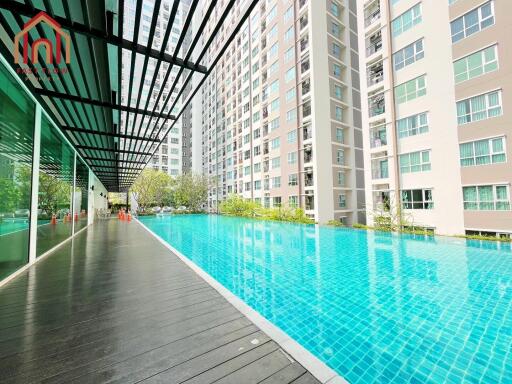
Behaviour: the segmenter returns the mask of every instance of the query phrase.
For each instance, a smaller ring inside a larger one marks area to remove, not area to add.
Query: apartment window
[[[422,21],[421,8],[421,3],[419,3],[396,18],[392,22],[392,33],[393,37],[399,36],[399,35],[408,30]]]
[[[344,150],[342,149],[338,149],[336,155],[336,163],[339,165],[345,165],[344,156]]]
[[[286,92],[286,102],[289,102],[295,99],[296,95],[296,91],[295,87],[290,89]]]
[[[293,131],[288,132],[287,137],[287,142],[290,143],[295,143],[297,140],[297,131],[295,130],[291,130]]]
[[[254,170],[253,168],[254,173],[257,173],[261,171],[261,163],[255,163],[254,166]]]
[[[277,61],[274,62],[274,63],[270,65],[268,72],[269,76],[270,75],[274,73],[278,70],[279,66],[279,62]]]
[[[280,167],[280,157],[276,157],[271,160],[272,168],[273,169],[281,168]]]
[[[482,75],[494,71],[498,69],[497,49],[497,45],[494,45],[478,52],[472,54],[454,62],[455,83],[459,83]]]
[[[340,36],[340,27],[338,23],[332,22],[331,23],[331,33],[335,36],[339,38]]]
[[[246,191],[250,191],[251,189],[251,184],[250,182],[246,182],[245,185],[245,186],[244,190]]]
[[[281,205],[281,197],[273,197],[273,207],[280,207]]]
[[[342,121],[343,119],[343,112],[341,107],[339,106],[335,106],[335,119],[338,121]]]
[[[343,143],[344,141],[344,136],[343,129],[341,128],[336,128],[335,134],[336,132],[335,140],[340,143]]]
[[[481,140],[460,144],[460,157],[461,167],[470,166],[491,164],[498,163],[502,163],[506,161],[505,146],[505,137],[494,138]]]
[[[279,98],[277,98],[273,100],[270,105],[270,112],[273,112],[279,109]]]
[[[281,186],[281,177],[277,176],[279,177],[273,177],[272,180],[272,187],[275,188],[280,188]]]
[[[274,6],[269,12],[267,15],[266,20],[267,24],[268,24],[276,17],[277,13],[277,8],[275,4]]]
[[[432,195],[432,189],[413,189],[411,190],[401,190],[402,209],[433,209],[434,205]]]
[[[420,172],[427,171],[431,171],[430,150],[426,150],[424,151],[420,151],[403,154],[399,156],[400,170],[401,174],[410,173]]]
[[[346,195],[344,194],[339,194],[338,197],[338,207],[344,209],[346,208]]]
[[[286,71],[285,76],[285,82],[287,83],[295,79],[295,67],[293,67]]]
[[[294,49],[294,47],[292,47],[285,51],[284,57],[284,61],[285,63],[294,59],[295,54]]]
[[[252,73],[254,74],[259,68],[259,62],[255,62],[257,63],[253,64],[252,69]]]
[[[261,180],[257,180],[255,181],[254,182],[254,190],[261,190]]]
[[[337,174],[337,180],[338,186],[345,186],[345,172],[341,171],[340,170]]]
[[[246,150],[244,153],[244,160],[246,160],[250,159],[251,154],[251,150]]]
[[[423,58],[424,54],[423,39],[421,39],[411,44],[410,44],[396,52],[393,56],[394,70],[397,71]]]
[[[473,97],[457,102],[457,110],[458,124],[462,125],[468,123],[482,120],[502,115],[501,98],[501,90],[500,90]]]
[[[292,20],[293,16],[293,6],[291,6],[285,11],[284,16],[284,21],[285,23],[291,20]]]
[[[338,44],[334,43],[332,43],[331,52],[333,56],[339,59],[340,57],[341,59],[341,48]]]
[[[285,41],[292,40],[293,40],[294,34],[294,27],[292,26],[285,32],[284,39]]]
[[[343,99],[342,98],[342,87],[338,85],[335,84],[334,87],[334,96],[339,100]]]
[[[336,77],[341,77],[341,65],[334,63],[333,64],[333,75]]]
[[[272,45],[268,52],[268,58],[269,60],[277,55],[278,51],[278,44],[276,41],[276,43]]]
[[[244,169],[244,174],[245,176],[250,175],[251,171],[251,167],[249,166],[245,166]]]
[[[267,36],[269,40],[276,38],[278,30],[278,27],[276,23],[269,31]]]
[[[428,132],[429,128],[428,125],[428,121],[427,112],[418,114],[400,119],[396,121],[396,127],[398,134],[399,138],[409,137]]]
[[[255,139],[256,139],[260,137],[260,129],[258,128],[259,129],[255,129],[253,133],[254,140]]]
[[[290,195],[288,199],[288,203],[290,207],[294,208],[298,207],[298,196],[294,195]]]
[[[279,119],[278,117],[270,121],[269,126],[270,124],[270,130],[272,131],[278,128],[279,128]]]
[[[274,149],[278,149],[280,146],[280,138],[278,137],[271,140],[271,148]]]
[[[253,114],[253,122],[255,123],[260,120],[260,113],[261,112],[257,111]]]
[[[258,145],[259,146],[255,146],[253,150],[253,155],[256,156],[260,155],[261,151],[261,147]]]
[[[339,5],[336,2],[332,1],[331,0],[330,9],[332,14],[337,17],[340,15],[339,9]]]
[[[297,112],[295,108],[289,111],[288,111],[286,116],[287,122],[291,122],[296,120],[296,114]]]
[[[254,80],[253,81],[252,85],[253,89],[256,89],[259,85],[259,77]]]
[[[296,164],[298,156],[296,151],[294,152],[289,152],[287,155],[288,164]]]
[[[294,186],[298,185],[298,175],[296,174],[290,174],[288,177],[288,185],[290,186]]]
[[[407,82],[399,85],[395,87],[394,91],[396,103],[399,104],[413,100],[426,94],[426,84],[425,75],[423,75]]]
[[[481,186],[471,186],[463,187],[463,192],[464,210],[510,210],[509,185],[483,185]]]
[[[492,0],[454,20],[450,23],[452,40],[452,44],[474,34],[485,28],[494,24],[494,5]]]
[[[275,80],[270,84],[269,91],[270,93],[274,93],[279,91],[279,80]]]

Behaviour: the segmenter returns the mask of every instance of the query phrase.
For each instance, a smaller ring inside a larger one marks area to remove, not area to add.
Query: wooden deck
[[[288,357],[273,340],[261,331],[179,259],[135,222],[123,223],[114,219],[96,224],[83,232],[0,289],[0,382],[4,384],[15,383],[55,383],[72,382],[95,383],[214,383],[303,383],[320,383],[299,364]]]

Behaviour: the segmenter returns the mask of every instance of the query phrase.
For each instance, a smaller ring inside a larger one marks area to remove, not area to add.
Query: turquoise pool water
[[[155,218],[143,217],[141,222],[186,256],[239,297],[352,383],[510,383],[512,376],[512,253],[509,245],[444,238],[419,238],[345,229],[266,222],[237,218],[201,215],[179,215]]]

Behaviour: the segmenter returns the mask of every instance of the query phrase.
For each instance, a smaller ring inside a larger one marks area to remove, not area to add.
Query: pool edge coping
[[[157,240],[174,254],[190,268],[202,278],[223,297],[239,311],[271,338],[287,353],[323,384],[350,384],[346,380],[309,351],[292,338],[286,333],[263,316],[226,288],[209,274],[151,230],[137,218],[134,220],[139,224]]]

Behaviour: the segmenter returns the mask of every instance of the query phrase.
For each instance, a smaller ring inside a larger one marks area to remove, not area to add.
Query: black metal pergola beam
[[[82,145],[76,145],[74,146],[78,149],[87,150],[100,151],[116,153],[123,153],[139,155],[150,155],[146,152],[142,152],[129,150],[124,150],[113,148],[100,148],[92,146]],[[117,159],[119,160],[114,160],[120,162],[121,160]]]
[[[124,111],[129,113],[133,113],[152,116],[165,119],[175,120],[174,116],[170,114],[164,114],[151,111],[143,110],[136,108],[115,104],[111,102],[86,98],[79,96],[67,94],[40,88],[35,88],[35,92],[39,95],[53,98],[57,98],[85,104],[89,104],[101,107]]]
[[[79,128],[66,126],[62,126],[61,128],[66,131],[71,132],[81,133],[91,135],[96,135],[112,137],[117,138],[130,139],[142,141],[158,142],[161,140],[152,138],[125,134],[116,133],[99,131],[95,131],[88,129]]]
[[[59,23],[64,28],[86,36],[100,40],[104,42],[127,50],[154,58],[172,64],[202,73],[206,73],[207,69],[205,66],[195,63],[189,61],[185,61],[172,55],[151,48],[114,35],[109,35],[102,31],[86,25],[72,21],[64,17],[53,15],[53,19]],[[14,13],[30,18],[42,10],[26,4],[20,3],[14,0],[2,0],[0,3],[0,8],[8,10]]]
[[[102,161],[120,163],[142,164],[145,166],[146,162],[130,160],[114,159],[103,158],[99,157],[87,156],[82,156],[84,160],[97,161]],[[93,168],[94,167],[98,165],[92,164]]]

